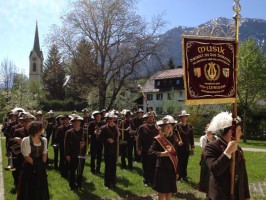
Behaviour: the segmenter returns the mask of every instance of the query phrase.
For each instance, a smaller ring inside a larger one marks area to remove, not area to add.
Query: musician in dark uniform
[[[74,128],[72,128],[66,132],[65,141],[65,153],[66,159],[70,164],[70,174],[69,185],[72,190],[83,187],[82,186],[82,178],[84,167],[86,155],[86,148],[88,145],[87,135],[88,135],[87,131],[88,130],[81,127],[81,123],[83,120],[80,116],[76,115],[72,115],[72,119],[69,121],[72,123],[73,127]]]
[[[146,123],[139,127],[138,133],[137,144],[138,154],[141,155],[143,172],[143,182],[145,186],[152,185],[155,171],[156,162],[156,158],[151,157],[148,155],[148,151],[152,144],[155,136],[159,135],[159,131],[155,123],[155,113],[153,112],[148,112],[142,117],[146,119]]]
[[[208,129],[207,130],[219,135],[220,137],[218,140],[208,143],[205,148],[205,156],[207,165],[211,173],[210,177],[209,186],[208,196],[209,200],[231,199],[244,200],[250,200],[250,194],[249,190],[248,179],[243,150],[238,146],[238,142],[239,142],[242,135],[241,124],[240,125],[241,120],[238,116],[236,120],[235,140],[231,140],[234,138],[233,133],[231,128],[233,119],[231,113],[226,112],[222,112],[215,116],[212,120]],[[235,160],[234,195],[234,199],[230,195],[231,182],[230,180],[231,176],[230,172],[231,158],[232,153],[235,153]]]
[[[57,128],[63,125],[63,120],[60,118],[64,115],[60,115],[56,117],[56,123],[53,128],[52,134],[52,138],[51,145],[53,146],[54,154],[54,166],[55,170],[58,170],[59,169],[58,164],[58,158],[59,148],[59,144],[57,143],[58,141],[56,140],[57,136]]]
[[[82,121],[81,125],[83,128],[84,124],[87,124],[87,127],[91,121],[92,121],[94,120],[90,117],[92,116],[89,116],[89,110],[86,108],[85,107],[82,111],[83,115],[82,117],[83,119],[83,123]]]
[[[153,143],[148,152],[149,156],[151,156],[157,159],[156,166],[155,174],[153,184],[153,189],[158,192],[158,199],[164,199],[171,200],[172,194],[177,192],[177,188],[176,181],[178,177],[178,167],[177,150],[177,146],[178,140],[175,134],[173,134],[173,125],[175,125],[177,121],[174,120],[173,117],[168,115],[163,118],[163,119],[158,121],[157,124],[160,128],[160,134],[155,137]]]
[[[6,127],[4,131],[4,135],[6,138],[6,147],[7,155],[9,151],[8,146],[9,139],[11,136],[11,128],[19,123],[18,120],[18,114],[20,114],[16,111],[11,111],[9,114],[9,119],[7,123]]]
[[[102,159],[103,143],[97,139],[97,134],[98,136],[100,128],[103,124],[104,125],[101,120],[101,115],[100,111],[94,111],[92,114],[92,118],[94,118],[94,120],[89,123],[88,129],[88,133],[90,137],[90,145],[91,163],[91,171],[93,174],[98,173],[100,173],[100,171]],[[95,165],[95,159],[96,161],[96,168]]]
[[[53,110],[50,110],[48,113],[49,116],[46,118],[47,122],[47,126],[45,130],[46,132],[47,143],[48,141],[47,145],[48,143],[49,145],[50,137],[52,135],[53,129],[56,123],[56,119],[54,115],[55,113],[54,114]]]
[[[21,171],[22,163],[23,165],[24,158],[21,152],[21,148],[20,144],[21,144],[23,138],[29,136],[28,129],[29,125],[31,121],[35,120],[35,117],[29,113],[24,113],[20,116],[19,120],[23,121],[22,122],[22,128],[16,129],[13,134],[9,141],[9,145],[13,154],[13,155],[15,158],[13,161],[14,168],[16,169],[16,170],[12,172],[14,183],[15,188],[17,188],[19,180],[19,176]]]
[[[117,126],[114,121],[117,116],[113,112],[109,112],[107,116],[107,124],[101,127],[99,133],[98,138],[104,145],[104,157],[105,165],[104,180],[104,184],[107,189],[116,187],[116,163],[118,155],[117,147],[118,143],[118,139],[120,134]]]
[[[67,178],[69,173],[69,163],[66,161],[65,156],[65,151],[64,144],[66,132],[71,128],[70,121],[69,122],[70,118],[68,115],[63,115],[61,118],[62,122],[63,120],[63,125],[57,128],[56,139],[56,143],[59,144],[60,159],[59,168],[60,172],[62,176],[62,177]]]
[[[123,116],[119,123],[120,133],[121,133],[120,140],[123,142],[120,142],[120,147],[121,163],[121,167],[122,169],[126,169],[133,170],[133,153],[134,139],[134,135],[132,135],[130,134],[131,126],[130,128],[131,122],[131,116],[132,114],[130,110],[123,110],[121,113]],[[128,162],[128,166],[126,163],[126,156],[127,158]]]
[[[17,200],[49,200],[49,193],[47,175],[46,171],[47,151],[47,139],[41,136],[44,131],[42,123],[38,121],[34,121],[30,123],[28,130],[30,136],[24,137],[21,144],[21,150],[24,157],[24,161],[23,168],[21,172],[19,183],[19,187],[17,195]]]
[[[106,113],[107,113],[106,109],[102,109],[101,112],[101,120],[104,121],[105,121],[106,117]]]
[[[137,137],[137,133],[140,126],[143,125],[144,121],[144,119],[142,117],[144,112],[142,112],[144,111],[140,108],[136,111],[135,116],[131,121],[131,126],[130,124],[131,129],[131,133],[134,137],[134,142],[133,146],[134,150],[134,161],[136,162],[140,162],[141,158],[137,153],[136,143]]]
[[[195,149],[194,143],[193,130],[191,125],[187,123],[189,114],[184,110],[179,115],[181,121],[177,124],[176,128],[180,137],[181,137],[182,145],[179,145],[178,147],[178,151],[179,171],[179,180],[182,181],[182,180],[187,182],[188,181],[187,174],[187,167],[188,163],[189,155],[194,153],[194,147]]]

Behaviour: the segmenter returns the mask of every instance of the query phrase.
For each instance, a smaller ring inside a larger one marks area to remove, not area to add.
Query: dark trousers
[[[189,156],[189,151],[185,151],[181,149],[182,150],[178,151],[178,161],[179,173],[179,177],[182,178],[187,178],[187,168]]]
[[[141,157],[142,159],[143,176],[144,178],[143,182],[146,184],[153,184],[154,174],[155,174],[156,162],[156,158],[153,158],[147,155],[147,153],[142,153]]]
[[[105,166],[104,181],[104,185],[107,187],[115,186],[116,182],[116,155],[114,154],[110,154],[108,155],[104,155]]]
[[[70,162],[66,161],[65,155],[64,148],[63,149],[61,144],[60,147],[60,156],[59,169],[62,176],[62,177],[67,178],[68,178],[69,172],[69,163]]]
[[[129,141],[131,140],[127,141],[127,144],[121,145],[120,144],[121,160],[122,169],[126,169],[128,167],[128,169],[133,169],[133,154],[132,156],[133,152],[133,141]],[[128,160],[128,166],[126,164],[126,156]]]
[[[77,157],[71,157],[69,168],[70,168],[70,174],[69,185],[71,188],[75,188],[76,184],[79,187],[83,186],[82,185],[82,177],[84,168],[85,160]]]
[[[101,167],[102,157],[103,144],[97,143],[91,143],[90,149],[91,159],[91,172],[95,173],[95,159],[96,161],[96,172],[99,172]]]
[[[24,158],[22,156],[18,156],[18,157],[13,159],[13,165],[16,170],[12,172],[12,174],[14,182],[14,186],[17,187],[19,182],[19,177],[22,169],[23,161],[24,163]]]
[[[58,157],[59,149],[58,148],[54,148],[54,166],[57,170],[58,168]]]
[[[136,140],[133,141],[134,157],[134,161],[136,162],[140,162],[141,160],[141,156],[137,154]]]

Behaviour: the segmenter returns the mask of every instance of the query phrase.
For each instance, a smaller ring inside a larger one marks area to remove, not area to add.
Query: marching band
[[[158,198],[163,197],[170,199],[172,193],[176,192],[176,181],[188,181],[187,176],[187,165],[189,157],[194,149],[194,143],[192,126],[186,122],[189,115],[185,110],[180,113],[180,123],[169,115],[165,116],[162,120],[156,121],[156,114],[152,111],[145,113],[140,109],[134,111],[125,109],[121,112],[113,110],[106,112],[105,110],[99,111],[95,110],[89,117],[87,108],[82,110],[83,117],[73,113],[70,115],[60,115],[56,117],[53,111],[48,112],[48,117],[44,119],[40,110],[37,114],[38,119],[27,111],[15,109],[8,113],[9,121],[4,125],[2,129],[7,139],[6,154],[9,159],[9,163],[5,170],[11,171],[14,179],[14,187],[17,193],[19,200],[22,195],[27,196],[27,188],[20,188],[20,181],[25,179],[25,170],[39,170],[34,168],[34,162],[27,162],[26,157],[29,156],[34,161],[35,157],[42,158],[42,155],[46,156],[45,163],[45,169],[49,166],[47,162],[47,150],[50,137],[54,153],[53,164],[54,169],[60,171],[61,176],[69,181],[70,189],[74,191],[83,187],[82,181],[86,158],[90,157],[90,170],[92,174],[99,174],[103,173],[104,177],[103,183],[106,189],[112,189],[116,188],[116,170],[119,159],[121,156],[121,169],[132,171],[134,162],[142,162],[143,178],[143,182],[144,186],[150,186],[159,193]],[[35,152],[25,154],[22,145],[24,138],[36,138],[45,138],[39,139],[40,147],[35,145],[29,144]],[[37,131],[29,136],[29,128],[38,122],[42,128],[41,134]],[[34,183],[44,184],[45,179],[36,179]],[[101,165],[103,159],[106,168],[101,173]],[[49,191],[45,191],[44,199],[49,199]],[[168,187],[165,187],[165,183],[175,183]],[[45,140],[46,148],[42,147]],[[43,170],[42,175],[47,173]],[[32,176],[34,177],[35,171]]]

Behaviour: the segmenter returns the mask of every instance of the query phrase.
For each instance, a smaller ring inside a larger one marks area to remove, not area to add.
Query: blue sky
[[[32,50],[35,30],[36,18],[38,21],[40,44],[44,54],[45,60],[47,55],[47,50],[44,43],[45,35],[49,32],[49,28],[52,24],[56,24],[60,23],[60,15],[67,7],[67,0],[0,0],[0,17],[1,21],[0,26],[0,62],[2,62],[4,58],[7,58],[15,63],[15,64],[19,69],[19,71],[28,75],[28,59],[30,51]],[[137,7],[137,13],[144,17],[149,21],[154,15],[163,14],[163,17],[168,23],[164,30],[167,30],[177,26],[197,26],[214,18],[220,17],[231,18],[234,14],[233,9],[232,11],[233,0],[139,0]],[[240,0],[242,10],[240,14],[244,17],[266,19],[266,0]]]

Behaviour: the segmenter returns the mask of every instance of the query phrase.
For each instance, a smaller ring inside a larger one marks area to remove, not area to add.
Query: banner
[[[183,55],[184,83],[186,96],[186,104],[190,105],[205,104],[234,103],[236,100],[236,72],[235,68],[236,46],[235,40],[230,38],[215,38],[205,37],[187,36],[183,36],[182,43],[183,47],[182,51]]]

